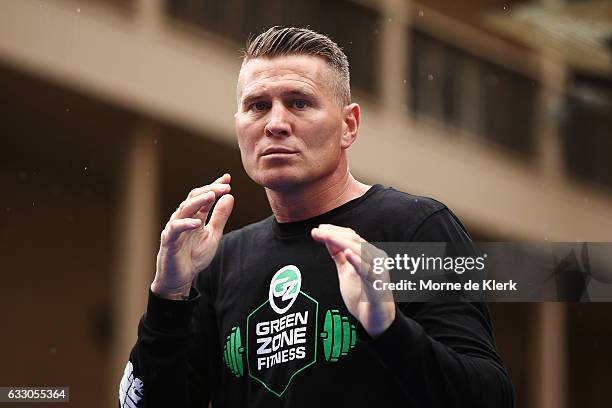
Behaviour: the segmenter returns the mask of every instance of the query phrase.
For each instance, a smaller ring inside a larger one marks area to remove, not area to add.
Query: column
[[[566,304],[562,302],[547,302],[536,304],[537,317],[534,321],[535,326],[532,332],[535,346],[534,361],[535,366],[534,375],[531,384],[533,406],[540,408],[567,408],[569,395],[568,391],[567,334],[567,321]]]
[[[154,123],[142,122],[135,127],[133,134],[126,143],[123,168],[119,173],[119,191],[116,209],[116,256],[112,302],[113,308],[113,342],[110,380],[107,406],[117,406],[118,386],[131,349],[137,338],[137,328],[140,317],[145,312],[148,290],[154,276],[156,259],[161,229],[159,218],[159,164],[158,155],[160,130]]]
[[[395,113],[408,103],[410,80],[408,67],[409,61],[408,24],[410,1],[394,0],[383,0],[382,7],[381,34],[379,38],[381,51],[380,70],[381,100],[383,105]]]
[[[541,81],[540,98],[537,115],[536,128],[538,150],[540,166],[545,182],[555,184],[562,182],[565,172],[563,162],[563,153],[561,139],[562,124],[561,119],[566,83],[567,72],[564,62],[558,57],[549,53],[543,53],[541,57],[540,74]]]

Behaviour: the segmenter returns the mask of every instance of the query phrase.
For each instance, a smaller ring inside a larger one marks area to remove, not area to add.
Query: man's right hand
[[[188,196],[171,216],[161,235],[161,243],[157,258],[155,279],[151,285],[151,291],[162,298],[178,300],[189,295],[192,282],[196,274],[210,264],[216,252],[223,233],[224,228],[233,208],[234,198],[229,194],[231,175],[225,174],[212,183],[192,190]],[[209,223],[205,224],[211,208],[212,214]],[[219,202],[214,205],[216,198]]]

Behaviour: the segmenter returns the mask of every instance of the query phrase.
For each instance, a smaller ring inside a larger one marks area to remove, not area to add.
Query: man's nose
[[[289,113],[286,108],[282,103],[274,103],[269,113],[269,120],[265,127],[266,136],[275,137],[285,137],[291,134],[291,126],[288,117]]]

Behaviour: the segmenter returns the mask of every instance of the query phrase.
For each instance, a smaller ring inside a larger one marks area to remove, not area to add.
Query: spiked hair
[[[286,27],[274,26],[263,32],[253,39],[249,39],[243,53],[243,66],[250,60],[258,58],[271,58],[292,55],[305,55],[319,57],[323,59],[331,69],[333,93],[342,107],[351,102],[349,64],[346,56],[339,46],[327,36],[306,28]],[[237,93],[240,94],[240,85]]]

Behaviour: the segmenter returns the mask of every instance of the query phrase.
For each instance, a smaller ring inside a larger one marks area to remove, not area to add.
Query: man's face
[[[251,60],[243,66],[239,80],[241,92],[238,97],[238,109],[235,115],[235,126],[243,164],[247,173],[256,183],[274,190],[290,189],[320,180],[340,171],[346,171],[346,163],[342,151],[349,146],[354,138],[347,137],[347,128],[350,134],[351,121],[345,120],[346,115],[355,115],[349,106],[342,109],[333,93],[331,70],[323,59],[311,56],[294,55],[271,58],[259,58]]]

